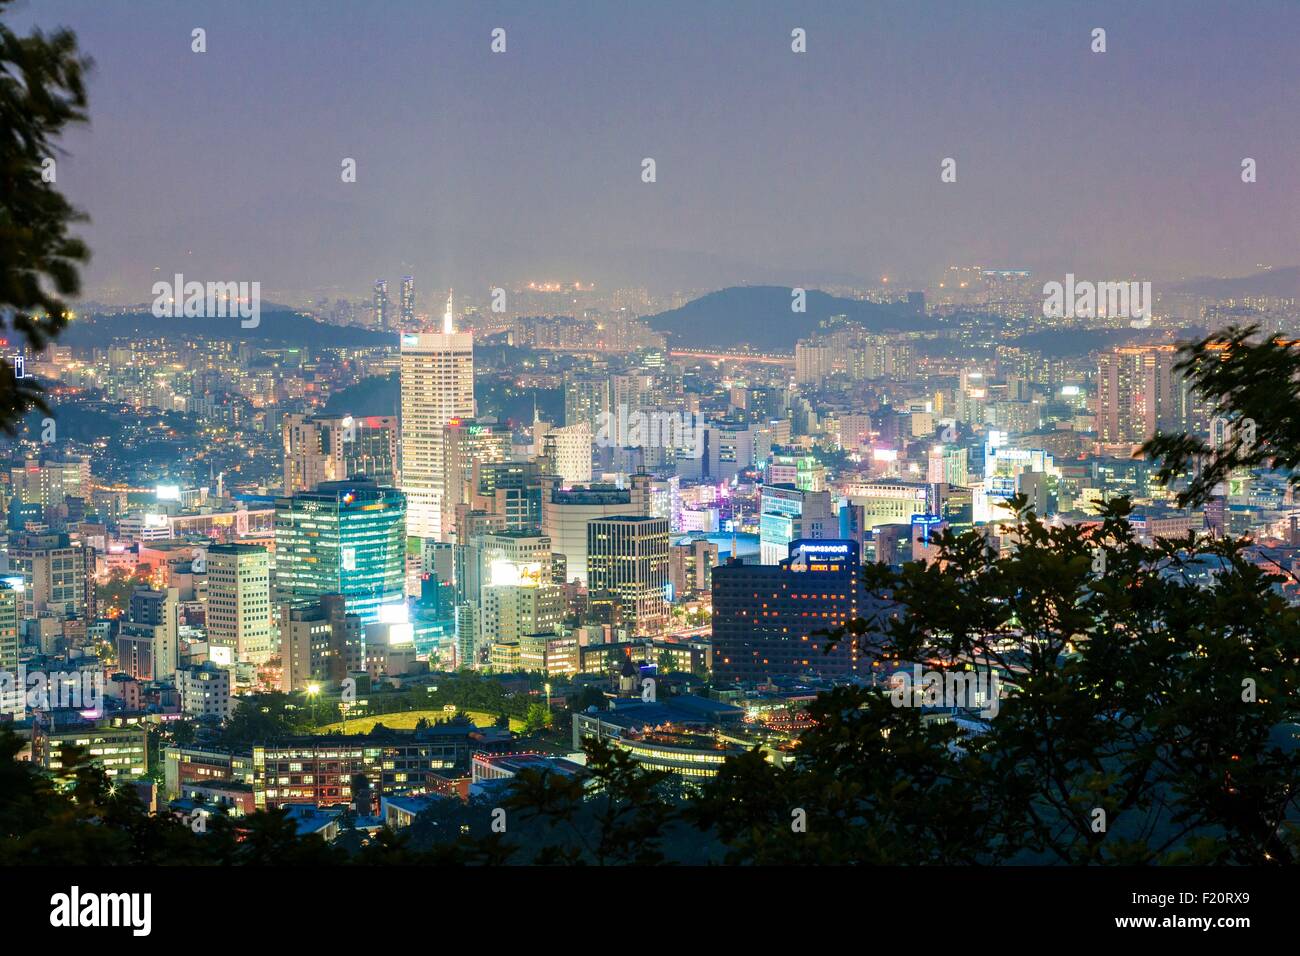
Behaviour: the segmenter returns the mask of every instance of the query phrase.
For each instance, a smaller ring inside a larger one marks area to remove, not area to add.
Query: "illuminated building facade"
[[[401,486],[407,497],[409,511],[408,530],[412,536],[445,540],[443,525],[443,500],[449,491],[444,452],[444,427],[454,419],[472,419],[475,413],[474,388],[473,338],[470,332],[455,332],[452,301],[449,297],[442,333],[403,332],[400,337],[401,453]]]
[[[445,537],[463,540],[462,530],[456,524],[456,510],[459,505],[473,504],[476,477],[483,465],[508,462],[511,454],[511,432],[507,426],[494,423],[482,423],[456,418],[443,427],[442,440],[444,462],[445,492],[442,498],[442,527]]]
[[[843,540],[804,540],[791,543],[790,557],[776,565],[746,565],[732,561],[713,569],[713,671],[718,681],[761,682],[778,675],[811,675],[821,677],[850,677],[860,672],[858,639],[848,634],[827,654],[825,632],[874,610],[861,579],[859,552],[856,542]]]
[[[408,275],[402,277],[401,282],[400,303],[402,328],[410,328],[414,325],[415,303],[415,289],[414,278]]]
[[[70,540],[69,535],[58,533],[22,535],[9,550],[9,569],[22,579],[22,618],[26,620],[49,614],[61,619],[74,618],[87,619],[95,588],[86,584],[94,577],[88,574],[88,565],[93,568],[93,554],[79,542]]]
[[[610,623],[626,624],[637,635],[654,635],[663,633],[667,621],[669,574],[669,521],[665,518],[623,515],[591,520],[588,524],[587,565],[588,587],[593,608],[603,604],[611,605],[613,612]]]
[[[19,657],[19,644],[18,629],[20,620],[19,613],[21,605],[20,595],[21,581],[0,581],[0,672],[14,674],[18,673]],[[11,694],[0,694],[0,714],[22,712],[25,689],[15,686]]]
[[[380,606],[404,602],[406,538],[406,504],[402,493],[367,480],[322,483],[315,491],[276,499],[275,540],[277,590],[282,601],[312,600],[328,594],[343,594],[348,612],[356,614],[364,624],[379,619]]]
[[[454,724],[442,724],[414,732],[393,731],[383,735],[348,736],[336,735],[290,740],[274,745],[255,745],[251,753],[251,782],[256,809],[298,804],[329,806],[353,801],[353,776],[364,775],[372,791],[385,796],[424,790],[426,773],[467,766],[472,752],[469,728]]]
[[[110,778],[137,778],[145,775],[148,767],[146,730],[143,726],[135,727],[92,726],[54,730],[39,725],[33,730],[32,745],[32,761],[58,778],[62,777],[65,767],[64,758],[66,750],[73,747],[80,748],[88,754],[92,762],[101,767]]]
[[[206,620],[211,643],[233,648],[237,660],[262,664],[270,659],[273,649],[271,617],[269,552],[265,548],[247,544],[222,544],[209,548],[207,554],[208,591]]]
[[[283,663],[283,687],[285,691],[304,691],[315,683],[337,683],[364,666],[365,646],[360,617],[346,612],[346,599],[341,595],[322,595],[319,600],[294,607],[281,605],[279,625],[281,659]]]
[[[650,487],[651,477],[645,474],[631,475],[629,488],[620,488],[610,485],[594,485],[584,488],[566,489],[554,488],[542,498],[542,532],[551,538],[553,553],[565,555],[568,580],[577,580],[584,585],[588,583],[588,525],[591,520],[620,516],[638,517],[651,515]]]
[[[375,280],[373,291],[373,298],[374,320],[376,328],[383,330],[389,329],[392,321],[391,304],[388,294],[387,280]]]
[[[1205,428],[1204,411],[1190,393],[1182,376],[1174,372],[1179,350],[1173,345],[1119,347],[1101,353],[1098,362],[1097,432],[1102,445],[1139,444],[1159,431],[1173,432],[1185,428],[1199,430]]]
[[[285,416],[283,425],[284,463],[283,492],[287,494],[313,490],[320,482],[344,480],[351,477],[366,476],[385,486],[396,482],[397,440],[397,419],[393,416],[309,416],[290,414]]]
[[[563,590],[552,582],[552,560],[549,537],[516,532],[500,532],[480,536],[472,543],[472,559],[480,586],[478,590],[480,610],[478,621],[481,637],[474,659],[480,661],[484,647],[489,647],[497,667],[509,669],[500,662],[507,660],[519,665],[505,645],[514,645],[517,658],[519,641],[530,636],[543,640],[558,633],[565,610]]]
[[[791,484],[765,484],[762,489],[760,523],[760,559],[763,564],[775,565],[787,556],[791,542],[798,539],[829,538],[838,533],[838,518],[828,491],[806,491]]]

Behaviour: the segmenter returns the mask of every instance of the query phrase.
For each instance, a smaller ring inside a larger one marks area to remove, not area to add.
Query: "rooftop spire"
[[[445,312],[443,318],[443,334],[451,334],[455,331],[454,326],[454,311],[453,302],[454,290],[449,290],[449,294]]]

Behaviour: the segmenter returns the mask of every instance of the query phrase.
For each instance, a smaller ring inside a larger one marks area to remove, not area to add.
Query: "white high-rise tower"
[[[410,536],[443,540],[442,502],[446,489],[443,447],[443,426],[456,419],[475,417],[472,332],[455,332],[453,297],[449,293],[441,333],[402,333],[400,342],[401,397],[401,487],[407,498],[407,529]]]

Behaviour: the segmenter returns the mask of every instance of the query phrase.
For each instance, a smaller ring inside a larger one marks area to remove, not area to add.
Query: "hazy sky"
[[[92,217],[88,295],[143,302],[156,276],[262,281],[264,297],[312,291],[362,297],[373,278],[413,273],[422,289],[564,278],[671,289],[764,280],[816,286],[840,277],[932,277],[952,263],[1108,278],[1241,273],[1300,260],[1299,2],[964,0],[765,2],[759,0],[444,2],[417,0],[35,0],[8,14],[18,27],[70,25],[98,64],[91,81],[91,127],[68,138],[58,182]],[[1107,53],[1090,52],[1092,28],[1107,29]],[[1258,183],[1241,183],[1240,162],[1257,159]],[[807,29],[807,54],[790,52],[794,27]],[[957,183],[939,182],[944,157],[957,160]],[[507,53],[490,52],[490,31],[507,30]],[[642,157],[657,160],[657,183],[641,182]],[[356,184],[340,181],[345,156],[359,164]],[[207,31],[207,53],[190,52],[194,27]]]

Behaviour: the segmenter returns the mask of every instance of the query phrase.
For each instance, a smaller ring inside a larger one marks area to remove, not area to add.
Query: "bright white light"
[[[409,609],[406,602],[381,605],[378,609],[378,619],[380,623],[389,624],[405,624],[410,622]]]
[[[535,587],[541,585],[541,566],[540,562],[518,563],[504,559],[499,559],[491,562],[490,569],[490,586],[512,586]]]
[[[514,562],[502,559],[492,561],[490,568],[490,586],[513,586],[519,584],[521,575],[518,565]]]

